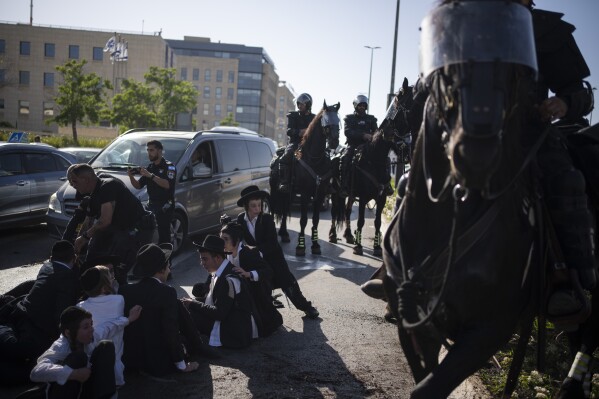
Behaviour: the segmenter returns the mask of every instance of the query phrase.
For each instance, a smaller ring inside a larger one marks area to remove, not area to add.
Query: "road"
[[[407,398],[413,385],[411,374],[398,343],[395,325],[387,323],[383,320],[384,303],[366,296],[358,288],[380,264],[380,259],[372,257],[373,227],[373,213],[367,210],[368,219],[363,234],[364,257],[353,255],[351,246],[344,241],[334,245],[322,240],[322,255],[317,256],[309,254],[309,242],[306,257],[295,257],[295,248],[299,227],[296,213],[289,224],[292,243],[282,244],[292,271],[297,278],[304,294],[319,309],[320,320],[308,320],[283,297],[285,308],[281,310],[285,324],[270,337],[257,340],[249,349],[238,351],[220,349],[221,358],[213,360],[200,359],[200,370],[189,375],[175,375],[172,380],[159,382],[134,374],[126,375],[127,384],[118,392],[120,398],[332,398]],[[5,289],[29,278],[34,278],[39,268],[39,262],[47,256],[52,241],[47,236],[42,226],[0,234],[0,252],[2,263],[0,270],[0,288]],[[206,273],[200,265],[193,246],[189,242],[173,262],[173,278],[169,283],[177,289],[180,296],[189,295],[193,284],[206,278]],[[451,398],[488,398],[477,379],[471,379],[452,394]],[[330,214],[322,212],[318,235],[326,239],[330,225]],[[0,397],[13,397],[16,390],[0,389]],[[198,242],[202,237],[192,237]]]

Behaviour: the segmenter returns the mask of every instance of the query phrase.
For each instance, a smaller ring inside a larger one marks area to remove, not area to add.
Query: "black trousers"
[[[158,204],[150,203],[147,205],[147,209],[153,212],[155,216],[156,220],[158,233],[159,237],[159,243],[171,243],[171,222],[173,214],[173,207],[169,207],[165,212],[163,209],[164,204]]]
[[[56,383],[51,383],[47,398],[55,399],[88,398],[98,399],[103,398],[110,398],[116,390],[114,369],[115,359],[115,351],[112,341],[101,341],[92,353],[90,361],[91,365],[91,375],[89,379],[83,383],[69,379],[63,386]],[[87,367],[87,355],[83,352],[72,352],[65,360],[63,364],[75,369]],[[81,396],[77,395],[81,392]]]

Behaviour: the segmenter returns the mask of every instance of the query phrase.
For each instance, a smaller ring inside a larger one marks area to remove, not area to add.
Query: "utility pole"
[[[365,46],[363,47],[367,48],[371,50],[371,56],[370,69],[369,80],[368,97],[368,101],[370,102],[371,80],[372,75],[373,57],[373,53],[375,49],[379,49],[381,47],[375,46],[376,47],[369,46]]]
[[[394,97],[394,83],[395,79],[396,59],[397,46],[398,32],[399,14],[400,10],[400,0],[397,0],[396,13],[395,30],[392,61],[391,80],[390,91],[388,96],[387,105],[387,109]]]
[[[33,0],[30,0],[30,24],[32,27],[33,21]]]

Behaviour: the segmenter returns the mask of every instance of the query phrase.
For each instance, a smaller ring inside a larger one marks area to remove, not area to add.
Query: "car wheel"
[[[181,250],[185,241],[187,237],[187,222],[185,216],[179,212],[175,212],[171,221],[171,242],[173,246],[173,253],[176,254]]]

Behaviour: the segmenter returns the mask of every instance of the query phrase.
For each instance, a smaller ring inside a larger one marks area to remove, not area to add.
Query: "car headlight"
[[[55,193],[50,196],[49,201],[48,208],[56,213],[62,213],[62,212],[61,204],[57,197],[56,193]]]

